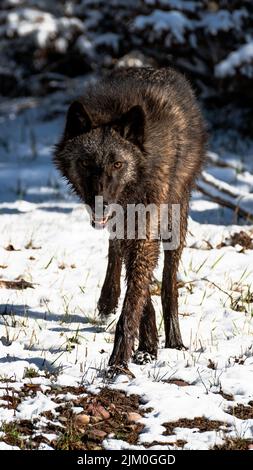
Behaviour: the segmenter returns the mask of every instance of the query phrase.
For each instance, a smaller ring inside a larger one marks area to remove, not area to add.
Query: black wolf
[[[178,319],[178,303],[177,272],[186,234],[188,207],[190,192],[204,160],[206,136],[204,123],[191,87],[185,78],[173,69],[130,68],[116,70],[95,84],[88,86],[83,97],[71,104],[67,114],[64,134],[56,148],[54,159],[56,165],[83,201],[91,207],[94,224],[104,227],[108,222],[110,215],[106,211],[107,206],[113,203],[121,204],[125,212],[128,204],[158,205],[167,204],[180,204],[180,242],[175,250],[165,250],[161,297],[163,310],[166,348],[183,348]],[[148,232],[146,239],[109,240],[108,267],[98,306],[99,314],[108,315],[116,310],[120,291],[120,274],[123,261],[126,268],[127,289],[121,314],[116,329],[114,348],[108,364],[114,367],[127,364],[133,351],[135,338],[139,336],[139,346],[135,357],[137,361],[145,352],[154,358],[157,354],[158,339],[154,310],[149,291],[153,271],[159,257],[159,240],[151,238]],[[95,196],[103,196],[105,214],[97,221],[95,213]]]

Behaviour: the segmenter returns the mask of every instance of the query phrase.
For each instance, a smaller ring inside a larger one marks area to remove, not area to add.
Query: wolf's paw
[[[184,351],[186,351],[190,348],[186,347],[183,343],[181,346],[180,344],[177,348],[176,346],[176,349]]]
[[[117,309],[115,306],[107,305],[98,303],[97,308],[98,312],[98,316],[101,321],[103,324],[107,324],[111,322],[115,316]]]
[[[166,342],[165,344],[165,348],[181,350],[186,351],[188,350],[188,347],[184,346],[185,345],[181,342],[169,341],[171,342]]]
[[[111,324],[112,324],[115,319],[115,316],[112,314],[99,314],[98,317],[99,322],[101,325],[102,326],[107,326]]]
[[[109,379],[107,380],[112,380],[116,379],[119,375],[125,375],[130,378],[132,379],[136,377],[135,376],[128,368],[127,365],[123,364],[124,365],[113,365],[108,368],[105,372],[105,378]]]
[[[133,362],[134,362],[139,365],[142,365],[153,362],[155,359],[156,361],[156,355],[149,353],[149,352],[137,350],[134,354],[133,357]]]

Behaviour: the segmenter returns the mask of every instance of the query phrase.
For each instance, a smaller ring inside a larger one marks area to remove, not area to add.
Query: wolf
[[[180,208],[179,242],[174,250],[164,250],[164,263],[161,292],[165,334],[165,348],[184,348],[178,318],[178,298],[177,271],[186,236],[189,199],[194,182],[202,167],[206,151],[206,131],[203,117],[191,86],[182,74],[171,68],[118,68],[94,83],[87,86],[83,95],[72,103],[68,109],[64,131],[54,153],[54,163],[84,203],[91,208],[91,221],[93,226],[106,227],[111,216],[107,211],[109,204],[120,204],[125,212],[129,204],[168,205],[168,223],[171,224],[171,212],[169,208],[176,203]],[[139,345],[133,356],[137,364],[157,357],[158,341],[155,313],[150,294],[150,286],[159,255],[160,245],[166,242],[162,234],[156,239],[152,238],[148,229],[146,239],[109,239],[107,271],[98,304],[99,315],[108,316],[116,311],[120,294],[121,265],[125,263],[127,288],[121,313],[116,327],[114,345],[108,364],[113,368],[126,367],[134,351],[135,340],[139,338]],[[95,196],[103,197],[105,211],[100,219],[95,217]]]

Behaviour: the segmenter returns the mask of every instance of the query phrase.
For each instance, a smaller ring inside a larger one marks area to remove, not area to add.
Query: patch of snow
[[[143,30],[149,26],[159,38],[163,32],[170,32],[171,36],[179,43],[184,43],[185,38],[184,37],[186,31],[191,29],[191,23],[181,12],[175,11],[170,11],[168,12],[155,9],[151,14],[145,16],[141,15],[136,17],[133,24],[133,27],[138,30]]]
[[[48,411],[53,411],[59,404],[54,402],[40,391],[39,390],[34,398],[28,398],[24,399],[22,403],[18,406],[17,411],[17,417],[20,419],[31,420],[37,417],[42,413]]]
[[[0,442],[0,450],[20,450],[20,448],[16,446],[9,445],[4,442]]]
[[[242,27],[243,19],[248,17],[248,13],[244,8],[239,10],[235,10],[231,12],[225,9],[221,9],[216,12],[204,12],[202,19],[198,23],[198,27],[203,27],[206,32],[216,36],[220,31],[228,31],[232,29],[236,29],[238,30]]]
[[[40,446],[39,444],[38,450],[48,451],[49,450],[54,450],[54,448],[45,443],[40,443]]]
[[[36,8],[20,8],[10,12],[7,15],[6,33],[10,38],[14,35],[21,36],[26,36],[31,34],[35,34],[37,45],[41,48],[46,47],[49,41],[58,34],[63,37],[58,39],[57,47],[61,52],[65,52],[66,48],[67,42],[72,36],[74,31],[81,32],[83,31],[83,23],[78,18],[69,18],[65,17],[57,18],[50,13],[35,9]]]
[[[119,35],[118,35],[114,33],[103,33],[105,34],[98,35],[94,40],[95,47],[96,46],[109,46],[115,51],[113,52],[117,52],[119,48],[119,42],[120,38]]]
[[[246,74],[252,78],[253,70],[252,66],[253,60],[253,42],[249,42],[248,44],[245,44],[239,47],[239,49],[235,51],[230,53],[225,59],[215,66],[215,76],[220,78],[224,78],[227,76],[231,76],[235,75],[237,68],[247,64],[251,65],[251,69],[245,69],[246,71],[250,71],[250,75]]]
[[[107,439],[103,441],[103,447],[107,450],[145,450],[145,447],[140,445],[132,445],[122,440],[118,439]]]
[[[43,47],[45,46],[50,35],[55,34],[57,30],[56,22],[54,18],[50,13],[42,12],[38,10],[30,8],[20,8],[15,11],[8,14],[7,21],[7,35],[12,37],[15,33],[19,36],[25,36],[34,32],[38,33],[37,34],[37,39],[39,47]]]
[[[94,50],[94,46],[91,41],[87,39],[85,35],[80,35],[77,39],[75,45],[76,48],[83,54],[92,54]]]
[[[77,407],[73,407],[72,410],[74,414],[78,414],[83,412],[84,411],[82,407],[75,406]]]

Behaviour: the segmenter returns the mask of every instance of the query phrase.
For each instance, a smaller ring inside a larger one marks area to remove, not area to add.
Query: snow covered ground
[[[180,324],[187,351],[163,350],[164,340],[160,296],[153,296],[160,336],[160,347],[157,362],[143,366],[129,364],[135,378],[120,376],[113,382],[107,382],[102,374],[113,346],[115,318],[107,326],[101,325],[97,316],[96,306],[106,267],[107,235],[105,231],[94,231],[81,204],[70,194],[51,163],[52,146],[57,140],[63,126],[63,112],[66,106],[61,95],[52,95],[39,101],[20,100],[3,102],[1,106],[0,167],[0,424],[0,449],[10,448],[5,441],[4,424],[15,421],[40,419],[38,426],[46,421],[43,413],[51,411],[57,420],[56,402],[49,391],[58,387],[77,387],[82,385],[92,394],[106,386],[140,396],[143,428],[137,444],[133,445],[110,434],[102,441],[105,449],[152,448],[208,449],[223,443],[228,438],[253,440],[253,283],[253,251],[233,242],[231,235],[242,230],[252,238],[253,227],[240,220],[240,225],[236,225],[236,218],[232,211],[221,207],[196,191],[192,196],[189,233],[180,268]],[[224,143],[219,135],[213,145],[227,162],[242,161],[245,170],[211,167],[206,170],[213,176],[246,192],[253,192],[252,147],[242,147],[241,153],[224,151]],[[197,417],[219,424],[206,430],[180,424],[167,436],[164,424],[196,419]],[[1,287],[1,281],[13,281],[22,279],[33,284],[33,288],[20,290]],[[31,396],[20,393],[25,385],[39,385],[41,389]],[[21,398],[17,407],[6,406],[5,396],[9,394]],[[156,271],[156,278],[161,281],[161,262]],[[58,436],[47,434],[47,442],[52,441]],[[62,401],[71,399],[61,394]],[[237,409],[242,409],[245,413],[238,414]],[[49,442],[43,448],[52,448]],[[81,407],[74,412],[81,413]]]

